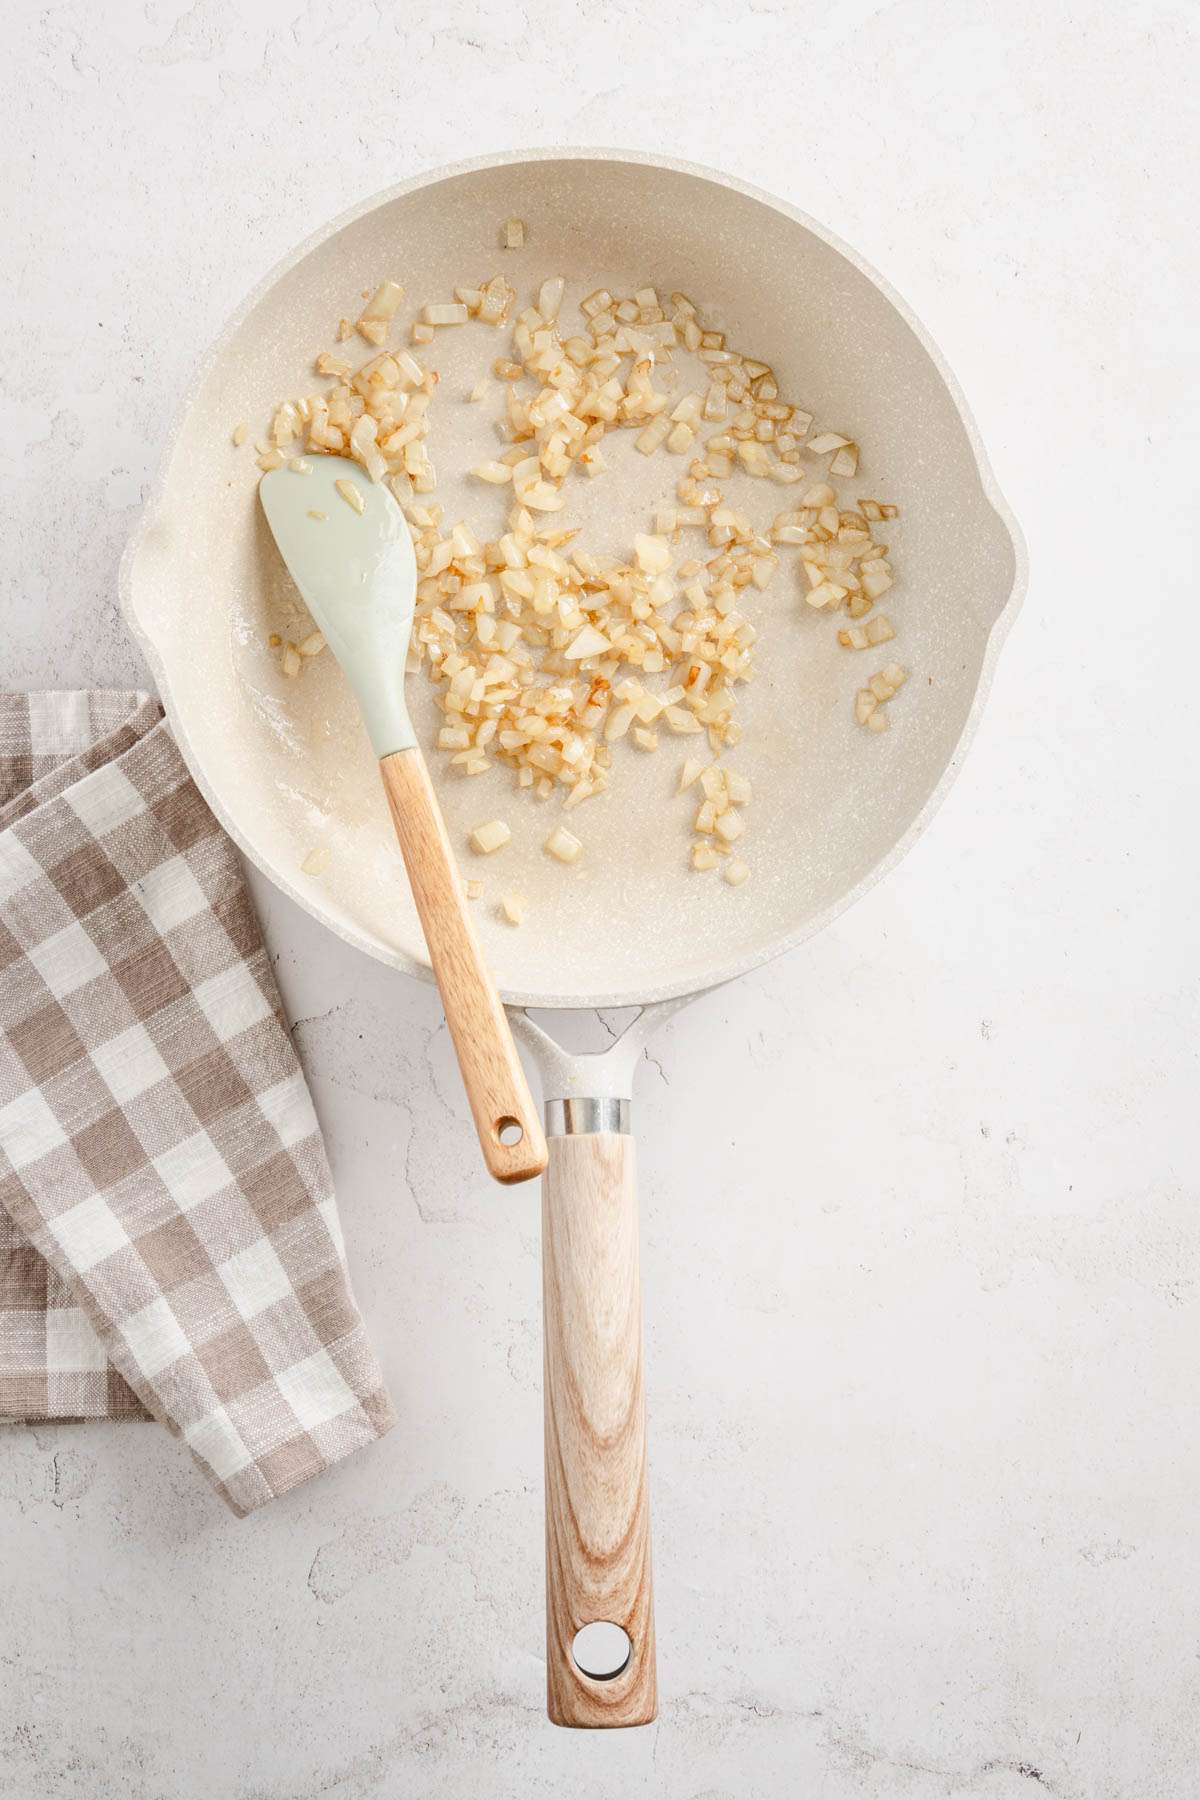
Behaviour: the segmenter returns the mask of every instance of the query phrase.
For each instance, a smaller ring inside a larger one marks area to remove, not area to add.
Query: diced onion
[[[511,839],[511,830],[504,820],[495,819],[475,827],[470,834],[470,842],[473,849],[480,854],[490,854],[506,845]]]
[[[563,653],[567,659],[576,661],[604,654],[612,648],[609,641],[592,626],[586,624]]]
[[[466,305],[458,302],[437,304],[426,304],[422,310],[422,321],[426,326],[445,326],[466,323],[470,315]]]
[[[509,330],[500,356],[488,356],[480,379],[455,390],[479,405],[500,436],[471,470],[478,482],[502,491],[506,518],[491,537],[443,515],[427,441],[439,377],[406,349],[382,347],[404,295],[397,282],[383,282],[353,325],[340,322],[339,344],[356,329],[377,351],[360,368],[325,350],[316,359],[325,390],[280,403],[256,452],[260,468],[310,469],[314,454],[346,454],[393,493],[404,511],[417,565],[417,601],[405,669],[429,675],[441,714],[436,742],[457,777],[472,778],[503,762],[520,786],[573,810],[608,789],[630,747],[653,755],[665,733],[700,740],[679,771],[679,792],[699,786],[694,867],[723,866],[730,886],[746,880],[746,866],[729,852],[742,836],[751,784],[721,758],[742,739],[734,711],[737,687],[754,675],[755,601],[793,551],[806,576],[799,589],[813,613],[848,614],[835,625],[841,644],[860,651],[892,641],[896,628],[872,608],[894,582],[888,549],[874,534],[899,509],[880,500],[839,501],[834,482],[858,473],[859,445],[841,433],[825,431],[806,442],[813,415],[782,397],[771,365],[746,356],[703,320],[687,296],[646,286],[625,297],[599,288],[581,303],[582,329],[561,324],[565,279],[551,274],[523,301],[503,274],[493,274],[420,306],[410,342],[430,345],[439,330],[471,319]],[[666,494],[647,495],[651,529],[635,533],[628,561],[586,549],[564,511],[579,492],[572,484],[605,471],[604,437],[627,427],[640,454],[678,457]],[[858,723],[880,733],[906,670],[889,664],[858,691],[853,707]],[[768,524],[723,488],[732,476],[788,486],[787,507]],[[280,669],[292,679],[325,644],[314,630],[279,649]],[[476,854],[489,855],[512,839],[506,822],[493,818],[468,834]],[[560,825],[543,842],[554,860],[575,861],[581,841]],[[340,480],[338,494],[359,513],[366,511],[365,489]],[[680,380],[679,353],[699,358],[699,388]],[[524,245],[525,226],[514,218],[501,227],[506,249]],[[826,479],[814,480],[807,453],[829,457]],[[697,532],[678,561],[675,549],[685,528]]]
[[[582,853],[583,846],[581,841],[562,826],[557,826],[547,839],[543,847],[547,853],[564,863],[574,863]]]
[[[670,546],[665,538],[646,534],[636,534],[634,541],[634,545],[638,566],[645,572],[651,574],[659,573],[670,567]]]
[[[384,281],[375,291],[360,317],[367,320],[390,321],[399,309],[404,297],[404,288],[397,282],[389,279]]]

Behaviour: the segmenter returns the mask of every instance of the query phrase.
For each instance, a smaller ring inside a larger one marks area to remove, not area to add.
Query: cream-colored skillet
[[[369,741],[332,659],[318,658],[300,682],[284,682],[264,640],[294,600],[258,507],[253,453],[229,444],[236,421],[265,422],[279,397],[303,391],[310,360],[363,291],[394,275],[420,303],[502,270],[524,296],[550,275],[567,278],[568,305],[593,288],[683,290],[738,348],[773,364],[783,392],[864,446],[859,492],[900,503],[903,518],[889,532],[899,583],[888,603],[910,680],[892,705],[892,730],[875,737],[854,724],[851,701],[862,670],[785,574],[762,599],[756,680],[738,703],[744,736],[735,761],[755,788],[744,854],[754,873],[739,889],[685,868],[693,795],[674,797],[679,757],[668,752],[617,763],[610,792],[571,815],[586,852],[571,871],[541,853],[551,814],[512,790],[509,770],[461,781],[433,768],[450,837],[466,859],[469,828],[499,814],[514,830],[502,877],[488,861],[477,929],[516,1028],[541,1070],[551,1157],[543,1188],[549,1717],[567,1726],[631,1725],[654,1717],[656,1692],[631,1095],[635,1067],[652,1027],[683,1003],[805,940],[849,904],[906,850],[929,819],[958,766],[1024,586],[1025,552],[953,377],[908,309],[855,254],[784,203],[712,172],[629,153],[580,150],[498,157],[420,176],[372,200],[311,238],[253,293],[206,359],[176,424],[158,481],[123,566],[123,601],[192,771],[222,822],[254,863],[334,932],[391,967],[429,978],[419,923],[403,879]],[[501,346],[475,325],[438,338],[439,399],[431,446],[446,512],[492,534],[487,497],[457,473],[478,459],[479,407],[458,405]],[[626,550],[654,502],[670,497],[676,470],[618,447],[607,477],[579,487],[590,548]],[[525,1009],[641,1007],[633,1026],[601,1056],[565,1052]],[[501,882],[525,893],[527,922],[516,930],[495,909]],[[430,741],[434,712],[425,683],[409,681],[417,732]],[[527,222],[524,248],[501,250],[500,225],[512,216]],[[302,872],[316,846],[329,854],[320,877]],[[783,489],[745,502],[773,514]]]

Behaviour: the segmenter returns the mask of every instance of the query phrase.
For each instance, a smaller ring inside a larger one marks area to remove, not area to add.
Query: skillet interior
[[[286,625],[292,595],[257,508],[253,448],[231,449],[230,428],[241,418],[262,429],[277,398],[312,391],[311,361],[364,289],[393,274],[408,288],[406,309],[502,269],[524,299],[547,274],[568,278],[567,310],[592,287],[684,289],[735,346],[773,363],[783,392],[864,445],[861,475],[841,491],[897,500],[904,516],[888,533],[899,578],[886,603],[900,636],[881,653],[841,650],[830,621],[802,605],[799,563],[787,558],[769,593],[754,597],[758,676],[738,701],[745,741],[730,759],[755,784],[744,852],[753,876],[739,891],[685,868],[694,795],[674,795],[679,764],[694,740],[665,738],[656,756],[622,746],[610,791],[569,816],[587,849],[579,867],[567,871],[540,850],[562,808],[514,793],[508,769],[464,781],[429,754],[453,841],[463,847],[471,825],[499,814],[513,826],[513,844],[478,868],[488,887],[475,916],[503,992],[544,1005],[618,1004],[700,988],[752,965],[816,928],[903,840],[952,763],[980,683],[991,629],[1014,592],[1019,552],[984,490],[972,443],[953,395],[920,338],[880,288],[837,249],[775,204],[695,172],[636,161],[570,156],[487,165],[409,185],[318,241],[261,291],[222,341],[194,391],[171,452],[159,500],[130,564],[127,600],[187,754],[224,821],[256,862],[339,933],[402,968],[424,964],[423,947],[366,737],[335,665],[324,656],[297,683],[282,680],[264,638]],[[479,458],[483,408],[463,399],[508,339],[476,324],[442,332],[425,359],[442,375],[430,445],[447,514],[491,535],[505,504],[498,494],[453,473]],[[659,501],[670,502],[681,461],[662,452],[647,461],[624,432],[604,441],[610,473],[593,483],[573,479],[568,511],[590,548],[626,552]],[[914,671],[883,737],[866,735],[851,718],[853,690],[892,654]],[[748,482],[730,496],[766,522],[787,504],[791,490]],[[511,887],[528,897],[527,924],[516,930],[499,920],[494,902]],[[423,677],[409,682],[418,729],[428,745],[436,716]],[[528,223],[524,250],[500,251],[499,222],[515,214]],[[324,876],[305,877],[300,864],[316,844],[332,851]],[[703,537],[685,533],[681,554],[700,553]]]

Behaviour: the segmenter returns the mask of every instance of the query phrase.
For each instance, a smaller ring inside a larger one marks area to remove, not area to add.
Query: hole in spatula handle
[[[506,1147],[513,1147],[519,1144],[524,1136],[524,1131],[520,1121],[511,1117],[506,1117],[499,1120],[496,1127],[496,1134],[500,1143]]]
[[[582,1673],[596,1680],[610,1680],[620,1675],[627,1666],[632,1652],[632,1642],[623,1628],[610,1622],[598,1621],[582,1627],[576,1634],[572,1644],[572,1658]]]

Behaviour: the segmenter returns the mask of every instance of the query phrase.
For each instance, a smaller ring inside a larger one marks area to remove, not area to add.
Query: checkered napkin
[[[232,1509],[242,1515],[383,1434],[394,1416],[348,1282],[328,1164],[235,854],[192,782],[155,702],[141,693],[0,694],[0,1418],[153,1418],[181,1437]]]

